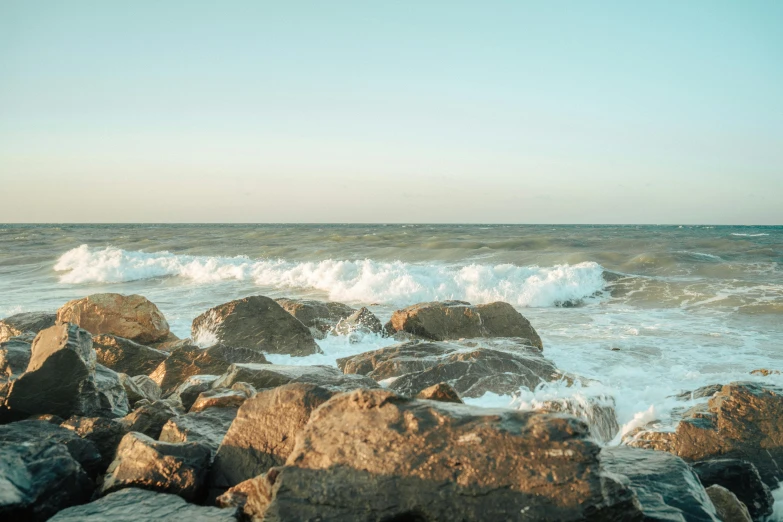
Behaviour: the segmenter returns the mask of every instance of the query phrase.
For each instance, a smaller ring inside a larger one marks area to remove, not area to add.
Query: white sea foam
[[[758,233],[754,234],[742,233],[731,233],[732,236],[747,237],[758,237],[767,236],[770,234],[766,233]]]
[[[114,248],[95,249],[82,245],[63,254],[55,265],[55,270],[66,272],[60,278],[61,283],[125,282],[167,276],[179,276],[200,283],[234,280],[249,280],[262,287],[278,289],[311,289],[324,292],[332,300],[370,303],[375,302],[407,304],[431,300],[458,299],[479,303],[503,300],[522,307],[546,307],[578,302],[601,292],[604,288],[603,269],[598,263],[586,262],[572,265],[564,264],[551,267],[477,264],[464,265],[426,264],[364,260],[326,260],[314,262],[292,262],[284,260],[253,260],[247,257],[221,257],[178,255],[167,252],[148,253]]]

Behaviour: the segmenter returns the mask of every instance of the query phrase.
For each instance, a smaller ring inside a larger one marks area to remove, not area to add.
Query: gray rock
[[[283,298],[279,298],[274,300],[285,310],[309,328],[315,337],[321,339],[325,337],[327,333],[333,330],[339,322],[353,314],[356,310],[349,306],[338,302],[327,302],[314,300]]]
[[[214,454],[218,449],[225,435],[237,414],[237,408],[211,408],[202,412],[191,413],[171,418],[163,427],[159,440],[163,442],[179,443],[186,442],[196,442],[201,443],[209,447]]]
[[[42,330],[54,326],[56,319],[56,314],[43,312],[26,312],[13,315],[1,320],[0,321],[0,342],[25,334],[36,334]]]
[[[147,375],[153,371],[170,355],[166,352],[145,346],[124,338],[109,334],[93,335],[93,347],[96,351],[98,364],[99,363],[119,373],[124,373],[132,376]]]
[[[157,401],[151,403],[145,400],[137,402],[137,408],[119,421],[126,431],[140,432],[151,438],[158,438],[164,425],[172,418],[184,413],[184,410],[172,405],[170,401],[163,400]]]
[[[747,508],[752,520],[763,520],[773,513],[773,497],[769,487],[762,481],[757,469],[752,463],[737,459],[717,459],[693,463],[691,467],[699,477],[703,485],[708,488],[713,485],[719,485],[734,493],[737,497]]]
[[[125,390],[130,405],[134,406],[137,401],[146,400],[153,402],[161,398],[161,391],[157,384],[145,375],[140,375],[135,377],[131,377],[126,374],[120,373],[118,375],[120,382]]]
[[[753,522],[747,508],[737,497],[734,493],[719,485],[713,485],[706,488],[708,495],[716,509],[719,519],[723,522]]]
[[[193,375],[189,377],[180,385],[176,388],[172,395],[178,398],[185,410],[189,410],[200,395],[202,393],[211,389],[213,384],[219,379],[219,375]]]
[[[383,330],[383,326],[379,319],[365,306],[345,318],[340,320],[338,324],[334,327],[334,333],[338,335],[348,335],[356,332],[374,334],[380,334]]]
[[[22,374],[28,366],[31,355],[31,348],[34,337],[28,334],[13,337],[0,343],[0,379],[7,378],[15,378]]]
[[[245,382],[257,389],[272,388],[293,382],[310,383],[341,391],[346,391],[358,388],[377,388],[378,384],[370,378],[357,375],[345,375],[334,367],[317,365],[313,366],[279,365],[267,364],[235,364],[230,366],[226,373],[216,380],[212,386],[216,388],[227,388],[238,382]]]
[[[69,430],[79,437],[94,444],[100,455],[100,463],[99,474],[103,474],[114,459],[117,448],[121,440],[129,430],[119,419],[108,419],[100,417],[87,418],[74,416],[61,423],[62,428]],[[83,464],[86,470],[90,468]]]
[[[256,390],[249,384],[240,382],[233,385],[231,389],[223,388],[212,389],[201,393],[191,407],[189,412],[198,412],[213,408],[232,408],[237,409],[249,398],[256,394]]]

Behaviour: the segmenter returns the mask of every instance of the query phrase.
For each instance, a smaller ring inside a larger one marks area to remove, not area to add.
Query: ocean
[[[526,409],[551,398],[613,397],[623,432],[653,420],[670,429],[672,409],[686,405],[672,396],[705,385],[740,380],[755,380],[783,384],[781,375],[750,375],[755,369],[783,370],[783,227],[695,226],[425,225],[307,225],[301,224],[139,225],[0,225],[0,318],[23,311],[53,311],[69,300],[102,291],[144,295],[157,304],[178,336],[189,337],[191,320],[211,306],[249,295],[300,297],[339,301],[355,306],[368,306],[384,323],[397,308],[424,301],[456,299],[477,303],[508,301],[532,322],[544,341],[544,354],[562,370],[588,378],[582,387],[551,383],[510,396],[485,395],[468,403]],[[392,340],[371,335],[361,338],[333,336],[319,342],[325,354],[301,358],[270,356],[272,362],[292,364],[335,364],[335,359],[392,344]]]

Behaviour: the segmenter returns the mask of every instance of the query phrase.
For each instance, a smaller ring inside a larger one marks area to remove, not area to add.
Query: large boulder
[[[720,522],[716,515],[715,509],[699,479],[683,460],[667,453],[620,446],[604,448],[601,453],[601,466],[608,472],[624,476],[630,480],[630,486],[637,496],[645,515],[645,520],[703,522]]]
[[[131,376],[148,375],[153,371],[170,355],[166,352],[148,347],[127,339],[108,334],[93,335],[93,347],[96,351],[97,362],[117,372],[127,374]]]
[[[173,350],[167,359],[160,364],[149,376],[159,385],[164,393],[168,393],[181,384],[189,377],[195,375],[219,375],[225,372],[232,363],[253,363],[262,364],[267,362],[263,354],[254,349],[230,346],[223,344],[217,344],[204,349],[194,345],[184,345]]]
[[[29,442],[22,443],[8,443],[0,444],[0,520],[12,522],[32,522],[45,521],[57,512],[65,508],[88,501],[94,489],[93,483],[82,467],[73,457],[65,445],[47,441]]]
[[[116,373],[96,363],[96,358],[90,334],[76,325],[61,323],[39,332],[32,344],[30,361],[25,372],[9,386],[4,406],[8,418],[22,418],[37,414],[51,414],[66,418],[72,415],[115,417],[124,415],[128,410],[127,397]]]
[[[115,459],[109,467],[101,488],[101,495],[129,487],[137,487],[167,493],[176,494],[189,501],[195,500],[203,488],[211,457],[211,450],[205,445],[198,443],[172,443],[156,441],[140,433],[130,432],[122,439],[116,453]]]
[[[237,414],[237,408],[211,408],[206,411],[191,413],[171,418],[164,426],[159,437],[160,441],[173,443],[196,442],[206,445],[213,453],[217,451],[225,435]]]
[[[588,438],[588,428],[582,421],[564,415],[481,408],[458,404],[404,398],[386,390],[359,390],[337,395],[316,410],[298,437],[284,467],[270,469],[253,491],[254,516],[271,520],[340,520],[345,522],[375,520],[450,520],[473,521],[498,520],[641,520],[641,512],[634,494],[616,477],[601,470],[599,458],[600,447]]]
[[[92,294],[84,298],[71,301],[62,306],[57,313],[57,321],[74,323],[94,335],[105,334],[110,334],[143,344],[156,342],[167,338],[169,334],[169,325],[157,306],[141,295],[123,295],[114,293]]]
[[[248,383],[257,389],[272,388],[295,382],[311,383],[341,391],[345,391],[360,388],[377,388],[378,384],[373,379],[358,375],[345,375],[335,368],[330,366],[317,365],[311,366],[260,364],[232,364],[228,370],[213,383],[213,387],[227,388],[239,382]]]
[[[261,392],[249,399],[241,406],[222,443],[217,452],[210,475],[210,487],[212,496],[219,494],[243,481],[265,472],[274,466],[282,465],[293,449],[296,436],[303,428],[308,421],[312,412],[335,395],[333,391],[311,384],[298,383],[285,385]]]
[[[0,342],[25,334],[33,334],[33,336],[39,332],[54,325],[56,321],[56,314],[43,312],[26,312],[13,315],[0,320]]]
[[[231,388],[218,388],[209,390],[201,393],[193,403],[189,410],[191,412],[198,412],[213,408],[232,408],[237,409],[249,398],[256,394],[255,387],[247,383],[238,382],[233,384]]]
[[[28,365],[31,356],[32,342],[35,338],[29,334],[24,334],[9,339],[0,343],[0,379],[8,379],[17,377],[25,371]]]
[[[169,521],[206,522],[237,522],[234,509],[223,509],[194,505],[175,495],[162,493],[135,488],[127,488],[110,494],[90,503],[64,509],[51,518],[50,522],[150,522]]]
[[[752,463],[737,459],[717,459],[693,463],[692,468],[699,477],[703,485],[708,488],[714,485],[719,485],[731,491],[747,508],[753,520],[763,520],[773,513],[773,497],[769,487],[762,481],[757,469]]]
[[[450,385],[463,397],[480,397],[488,391],[499,394],[511,394],[523,387],[533,389],[541,383],[556,380],[563,376],[551,361],[547,360],[537,348],[532,347],[517,339],[486,339],[478,341],[463,341],[443,342],[411,341],[337,360],[337,364],[346,374],[355,373],[365,375],[377,381],[389,380],[391,389],[409,396],[415,396],[428,387],[444,382]]]
[[[291,315],[272,299],[262,296],[253,296],[220,305],[209,310],[195,319],[192,324],[192,333],[194,340],[207,336],[229,345],[257,349],[268,353],[304,356],[321,353],[309,329],[301,322]]]
[[[95,445],[100,455],[100,467],[98,471],[103,474],[113,460],[119,443],[128,431],[127,427],[118,419],[108,419],[101,417],[82,417],[74,416],[62,422],[61,427],[75,433],[79,437]],[[83,464],[86,469],[91,469]]]
[[[283,298],[274,299],[282,308],[309,328],[315,337],[320,339],[325,337],[342,320],[352,315],[356,310],[350,306],[337,302],[327,302],[314,300]]]
[[[443,301],[437,302],[420,303],[395,312],[385,327],[386,332],[391,335],[397,332],[404,332],[427,339],[438,341],[463,339],[461,338],[516,337],[523,338],[539,349],[543,348],[541,339],[528,320],[507,303],[497,302],[475,306],[463,301]]]
[[[671,452],[690,462],[714,459],[719,457],[745,460],[755,464],[763,481],[771,487],[777,487],[778,482],[783,479],[783,472],[776,462],[783,462],[783,390],[773,386],[747,382],[736,382],[724,386],[710,398],[707,404],[692,408],[684,413],[674,432],[641,431],[628,441],[628,445]]]

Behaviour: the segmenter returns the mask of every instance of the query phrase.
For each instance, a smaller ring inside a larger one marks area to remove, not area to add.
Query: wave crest
[[[518,306],[543,307],[576,304],[601,292],[604,287],[603,268],[595,262],[585,262],[573,265],[564,264],[551,267],[474,264],[463,266],[363,260],[326,260],[315,262],[295,262],[283,260],[252,260],[247,257],[222,257],[177,255],[167,252],[147,253],[110,247],[95,250],[84,244],[63,254],[53,269],[66,272],[60,278],[61,283],[123,282],[168,276],[180,276],[199,283],[207,283],[228,280],[252,280],[259,286],[277,289],[313,289],[325,292],[332,300],[368,303],[378,302],[395,304],[450,299],[457,299],[480,303],[502,300]]]

